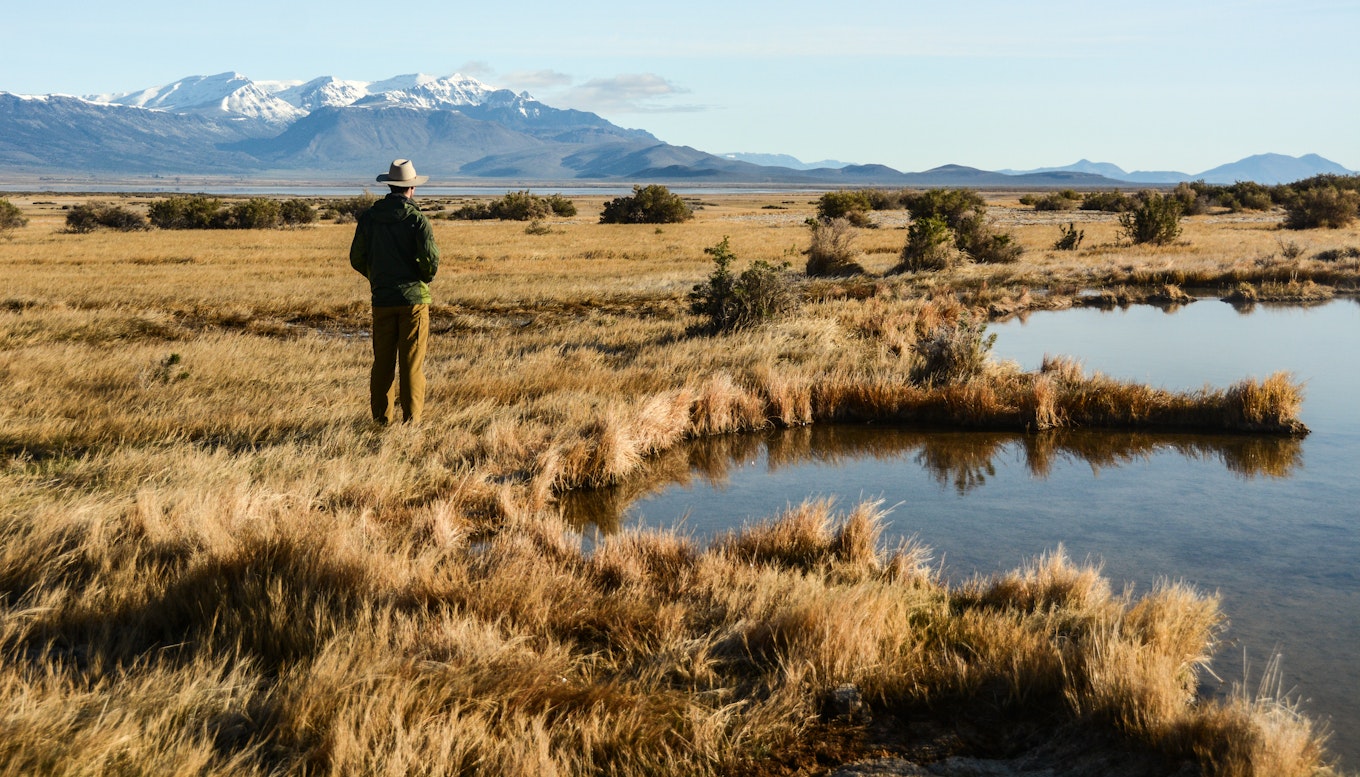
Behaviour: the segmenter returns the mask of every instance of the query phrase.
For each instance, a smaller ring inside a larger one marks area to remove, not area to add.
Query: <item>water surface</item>
[[[1311,308],[1259,306],[1249,311],[1206,299],[1170,312],[1146,306],[1108,312],[1086,309],[1044,313],[990,327],[998,336],[994,355],[1034,370],[1046,354],[1072,356],[1090,370],[1173,389],[1197,389],[1287,370],[1306,384],[1303,420],[1314,431],[1301,441],[1266,436],[1182,435],[1082,432],[1029,435],[980,432],[935,432],[883,427],[829,427],[727,437],[671,452],[636,482],[568,504],[573,515],[605,532],[622,525],[683,526],[701,540],[810,498],[830,497],[846,508],[864,499],[880,499],[892,508],[884,541],[890,545],[913,535],[932,548],[948,580],[1011,570],[1061,545],[1073,559],[1098,561],[1118,591],[1126,583],[1145,593],[1160,579],[1183,580],[1205,591],[1219,591],[1232,625],[1214,668],[1228,681],[1255,676],[1274,653],[1281,654],[1286,686],[1313,716],[1331,721],[1333,749],[1349,767],[1360,763],[1360,567],[1360,479],[1360,305],[1349,299]]]

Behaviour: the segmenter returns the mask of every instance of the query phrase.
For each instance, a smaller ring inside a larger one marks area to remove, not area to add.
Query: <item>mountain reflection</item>
[[[1138,432],[1053,431],[1032,434],[993,432],[921,431],[880,427],[826,425],[752,434],[728,435],[691,441],[655,457],[633,478],[611,487],[570,492],[561,496],[560,505],[567,520],[577,527],[595,526],[605,533],[616,531],[632,503],[672,487],[684,487],[700,482],[722,487],[737,469],[763,457],[769,472],[809,464],[843,465],[866,459],[913,461],[944,487],[954,489],[961,495],[984,486],[995,474],[998,457],[1022,458],[1032,476],[1046,479],[1060,461],[1083,461],[1096,470],[1121,466],[1169,451],[1194,460],[1217,460],[1241,478],[1288,478],[1302,465],[1302,447],[1299,439],[1270,436],[1165,434]]]

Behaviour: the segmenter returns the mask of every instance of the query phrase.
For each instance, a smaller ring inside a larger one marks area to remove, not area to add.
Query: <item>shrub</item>
[[[289,226],[295,226],[311,224],[318,220],[318,215],[316,210],[310,203],[305,200],[293,198],[282,202],[280,206],[280,219],[283,224]]]
[[[867,199],[873,211],[893,210],[905,208],[904,200],[905,192],[899,191],[891,191],[880,189],[869,189],[861,191]]]
[[[1116,190],[1091,192],[1085,195],[1080,206],[1080,210],[1120,213],[1126,212],[1133,209],[1136,205],[1135,199]]]
[[[126,232],[144,230],[150,228],[146,218],[134,211],[124,207],[102,203],[84,203],[73,207],[66,215],[66,231],[72,233],[90,233],[102,227]]]
[[[281,207],[278,201],[267,198],[252,198],[246,201],[234,204],[214,220],[213,226],[221,228],[248,229],[267,229],[279,227],[281,223]]]
[[[987,335],[985,322],[975,322],[965,314],[955,321],[941,324],[911,347],[919,359],[910,372],[913,380],[924,385],[949,385],[963,383],[983,372],[996,338],[995,334]]]
[[[0,234],[9,237],[11,232],[15,229],[21,228],[27,225],[28,219],[22,215],[20,208],[12,203],[8,199],[0,198]]]
[[[267,229],[313,223],[318,217],[315,209],[306,200],[294,199],[283,201],[262,197],[225,205],[218,199],[200,195],[172,196],[152,203],[148,209],[148,216],[152,225],[162,229],[178,230],[187,229]],[[328,207],[339,219],[341,213],[365,210],[376,199],[370,197],[360,209],[360,198],[332,205]]]
[[[1037,211],[1065,211],[1075,209],[1083,199],[1070,189],[1062,192],[1050,193],[1041,197],[1031,196],[1021,199],[1022,204],[1030,205]]]
[[[1084,230],[1077,230],[1074,223],[1070,222],[1065,227],[1059,224],[1060,236],[1053,246],[1054,250],[1068,250],[1073,251],[1077,250],[1084,239]]]
[[[695,285],[689,295],[691,311],[708,319],[708,330],[717,332],[728,331],[759,324],[772,319],[795,307],[798,301],[787,271],[787,264],[777,266],[763,260],[757,260],[739,276],[733,274],[731,267],[736,258],[730,249],[729,240],[726,235],[719,244],[705,249],[705,253],[711,255],[716,266],[707,281]]]
[[[1320,174],[1309,178],[1296,181],[1287,188],[1297,191],[1304,191],[1323,188],[1334,188],[1344,191],[1360,191],[1360,174],[1352,175]]]
[[[901,260],[890,272],[914,272],[943,270],[953,265],[958,259],[953,232],[944,218],[940,216],[927,216],[913,219],[908,229],[908,238],[901,254]]]
[[[150,228],[148,221],[141,213],[122,206],[112,205],[105,207],[100,214],[100,223],[104,226],[119,231],[142,231]]]
[[[68,211],[65,220],[67,233],[82,234],[93,232],[101,226],[99,219],[99,208],[97,204],[86,203],[74,206]]]
[[[813,277],[844,276],[864,273],[864,268],[853,260],[857,253],[853,245],[855,236],[854,229],[850,221],[844,218],[835,218],[827,220],[810,220],[812,236],[806,268],[806,274]]]
[[[550,215],[573,216],[577,212],[574,203],[558,194],[547,197],[533,195],[527,189],[514,192],[508,192],[500,198],[489,202],[475,203],[458,208],[451,214],[451,218],[467,220],[482,220],[491,219],[525,221],[540,220]]]
[[[953,263],[957,257],[953,252],[941,249],[939,223],[943,224],[952,237],[954,248],[971,260],[982,263],[1007,263],[1016,261],[1024,249],[1008,234],[995,232],[987,222],[985,199],[975,191],[963,189],[936,189],[913,195],[904,195],[904,202],[914,218],[898,269],[914,270],[941,269]]]
[[[552,210],[545,198],[533,195],[527,190],[508,192],[500,198],[492,202],[489,209],[493,218],[503,220],[530,221],[546,217]]]
[[[1121,235],[1128,238],[1135,244],[1148,244],[1163,245],[1171,242],[1179,236],[1181,229],[1179,222],[1182,215],[1182,202],[1171,196],[1165,196],[1150,192],[1140,194],[1140,202],[1135,208],[1120,215]]]
[[[670,192],[664,185],[653,185],[633,187],[633,195],[616,198],[605,204],[600,220],[601,224],[654,224],[682,222],[693,218],[693,212],[681,197]]]
[[[856,227],[868,227],[873,223],[867,213],[873,209],[872,201],[866,191],[831,191],[823,194],[818,202],[818,218],[825,221],[836,219],[844,219]]]
[[[986,211],[985,201],[981,195],[973,190],[961,189],[933,189],[922,193],[905,195],[902,200],[914,219],[937,217],[942,218],[951,229],[958,230],[963,221],[971,215],[981,215]]]
[[[359,216],[375,204],[379,198],[366,191],[361,195],[336,201],[328,205],[327,211],[338,223],[347,223],[356,221]]]
[[[148,218],[153,225],[162,229],[206,229],[221,226],[219,213],[222,207],[221,200],[203,195],[178,195],[151,203],[148,209]]]
[[[1215,196],[1219,205],[1235,212],[1246,210],[1267,211],[1274,207],[1274,202],[1270,188],[1258,183],[1250,181],[1241,181],[1217,190]]]
[[[1360,215],[1360,192],[1340,189],[1334,186],[1329,186],[1303,190],[1295,194],[1286,205],[1286,216],[1283,226],[1289,229],[1338,228],[1347,226]]]
[[[447,218],[462,220],[488,220],[492,218],[491,214],[490,203],[486,202],[475,202],[461,206],[449,214]]]
[[[980,225],[975,230],[969,233],[969,243],[962,249],[975,262],[985,264],[1006,264],[1016,262],[1023,253],[1023,248],[1010,233],[995,233]]]
[[[1181,205],[1181,215],[1201,215],[1208,212],[1210,205],[1209,199],[1206,193],[1208,189],[1207,185],[1202,181],[1197,181],[1193,183],[1180,182],[1168,196],[1174,199]]]
[[[560,194],[554,194],[546,199],[553,214],[560,217],[572,217],[577,215],[577,208],[573,202]]]
[[[1024,251],[1010,234],[996,234],[987,222],[985,201],[979,193],[965,189],[934,189],[922,193],[904,195],[903,199],[913,218],[902,259],[894,271],[944,269],[959,257],[939,241],[948,234],[952,239],[955,249],[974,261],[985,263],[1007,263],[1015,261]]]

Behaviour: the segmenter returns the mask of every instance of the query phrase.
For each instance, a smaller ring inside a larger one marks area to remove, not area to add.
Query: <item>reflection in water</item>
[[[995,460],[1013,451],[1022,457],[1031,476],[1046,479],[1059,461],[1083,461],[1096,470],[1122,466],[1164,452],[1174,452],[1193,460],[1220,460],[1227,470],[1241,477],[1287,478],[1301,466],[1302,441],[1291,437],[1244,435],[1203,435],[1056,430],[1033,434],[1006,432],[966,432],[830,425],[782,430],[761,434],[726,435],[691,441],[652,459],[640,474],[616,486],[567,493],[560,498],[564,514],[574,527],[594,526],[608,534],[618,530],[632,503],[675,486],[688,486],[697,481],[716,486],[724,485],[734,470],[763,456],[771,472],[812,463],[838,466],[863,459],[912,460],[944,487],[952,487],[961,495],[985,485],[996,474]]]
[[[1334,751],[1348,764],[1360,764],[1360,679],[1355,670],[1355,645],[1360,643],[1360,478],[1360,359],[1359,297],[1316,307],[1257,304],[1248,316],[1218,302],[1196,302],[1171,315],[1142,305],[1108,312],[1085,308],[1043,313],[997,325],[996,357],[1033,370],[1050,354],[1069,356],[1090,371],[1179,391],[1231,384],[1243,378],[1287,371],[1306,384],[1302,418],[1314,431],[1306,438],[1071,432],[1032,435],[908,430],[885,425],[822,427],[700,441],[656,459],[646,474],[617,488],[569,497],[563,505],[589,538],[619,529],[620,519],[642,526],[677,525],[700,541],[813,496],[853,502],[880,498],[895,511],[883,536],[887,544],[917,536],[936,553],[951,581],[1003,572],[1064,544],[1073,557],[1099,560],[1112,584],[1151,586],[1158,580],[1177,580],[1221,595],[1232,623],[1214,669],[1227,680],[1238,680],[1268,650],[1283,653],[1291,695],[1319,720],[1330,720]]]

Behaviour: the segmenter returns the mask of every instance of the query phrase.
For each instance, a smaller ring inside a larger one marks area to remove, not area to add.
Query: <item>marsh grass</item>
[[[964,317],[1041,302],[1026,289],[1134,282],[1134,278],[1298,279],[1354,290],[1356,262],[1301,259],[1240,264],[1237,255],[1273,256],[1269,231],[1187,218],[1181,247],[1115,249],[1111,221],[1082,222],[1095,248],[1045,254],[1051,223],[1013,231],[1029,250],[1016,265],[958,267],[934,276],[822,280],[796,315],[736,333],[697,337],[683,296],[709,269],[703,250],[729,235],[735,256],[777,265],[802,252],[811,204],[770,214],[755,194],[706,202],[693,221],[664,227],[594,224],[602,199],[578,203],[582,216],[557,220],[550,240],[510,223],[435,221],[445,258],[435,289],[428,420],[421,427],[381,431],[368,422],[363,396],[369,353],[366,283],[343,262],[352,228],[330,222],[296,230],[63,234],[60,208],[16,197],[29,219],[0,243],[0,365],[11,399],[0,408],[0,699],[0,773],[325,773],[616,774],[774,772],[770,753],[791,752],[813,764],[834,726],[818,715],[828,691],[853,682],[873,705],[1013,724],[1032,708],[1165,750],[1177,730],[1207,731],[1172,755],[1208,764],[1276,765],[1302,773],[1321,762],[1310,724],[1189,698],[1183,690],[1213,644],[1200,615],[1175,640],[1149,636],[1204,600],[1188,593],[1152,618],[1132,618],[1139,604],[1092,589],[1094,572],[1052,558],[1024,574],[1047,582],[945,588],[932,575],[921,547],[878,550],[879,507],[808,504],[702,549],[671,532],[622,534],[587,554],[561,515],[564,491],[626,484],[657,461],[675,467],[683,440],[744,432],[861,420],[1016,430],[1153,427],[1298,433],[1299,387],[1284,375],[1204,392],[1168,393],[1053,364],[1034,374],[990,363],[956,381],[920,381],[918,342]],[[897,229],[863,236],[864,261],[891,265],[903,239]],[[950,478],[985,471],[986,447],[967,456],[931,453]],[[1068,579],[1090,591],[1036,609],[1022,587],[1058,590]],[[1035,451],[1062,450],[1052,438],[1034,437]],[[1327,239],[1357,242],[1346,228]]]

